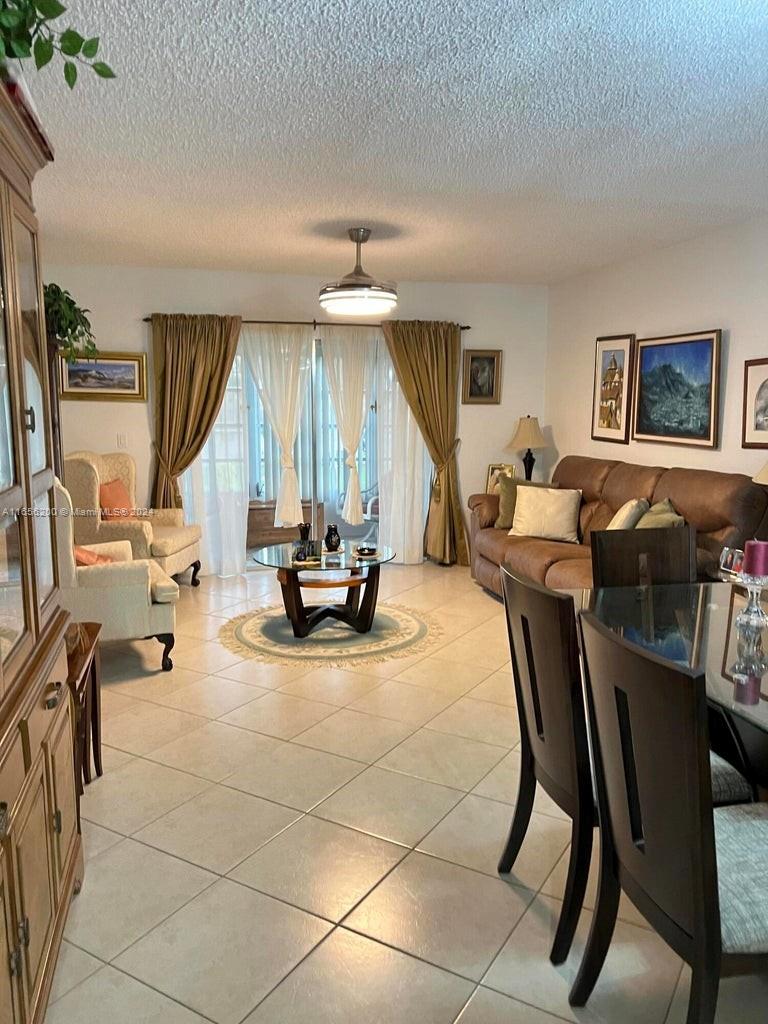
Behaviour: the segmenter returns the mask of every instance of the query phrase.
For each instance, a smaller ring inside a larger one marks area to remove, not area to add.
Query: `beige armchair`
[[[55,489],[56,518],[55,522],[60,601],[76,621],[102,623],[102,640],[157,639],[163,644],[162,669],[169,672],[173,666],[169,653],[174,646],[175,604],[179,596],[178,584],[151,559],[133,560],[131,545],[127,539],[83,546],[98,554],[109,556],[114,562],[89,566],[77,566],[74,558],[73,507],[69,492],[56,480]]]
[[[66,456],[64,467],[64,483],[78,512],[74,520],[75,544],[84,545],[119,540],[130,540],[134,559],[152,558],[171,577],[192,568],[191,586],[199,585],[201,529],[197,524],[185,524],[183,511],[179,509],[150,509],[133,519],[102,520],[99,493],[100,484],[119,479],[125,485],[132,507],[136,506],[135,493],[136,467],[133,457],[124,452],[101,454],[79,450]]]

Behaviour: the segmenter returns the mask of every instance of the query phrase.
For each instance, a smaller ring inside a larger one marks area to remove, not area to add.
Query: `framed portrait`
[[[499,494],[499,476],[514,477],[516,472],[514,464],[490,464],[488,468],[486,490],[487,494]]]
[[[462,404],[500,404],[502,351],[498,350],[465,349],[463,355],[463,375]]]
[[[744,374],[743,420],[742,430],[742,448],[768,448],[768,358],[745,361]]]
[[[62,398],[95,401],[147,401],[146,366],[146,353],[102,352],[90,359],[78,359],[73,363],[68,363],[59,356],[59,393]]]
[[[591,438],[595,440],[629,444],[635,334],[598,337],[596,343]]]
[[[718,443],[718,414],[721,330],[712,331],[638,340],[636,344],[634,413],[632,437],[636,440],[715,449]]]

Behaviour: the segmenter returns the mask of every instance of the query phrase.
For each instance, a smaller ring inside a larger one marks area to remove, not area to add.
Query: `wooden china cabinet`
[[[42,1024],[69,904],[82,883],[82,843],[78,832],[72,736],[73,720],[64,637],[69,617],[58,605],[54,525],[50,512],[53,494],[51,414],[36,223],[30,190],[34,176],[53,156],[42,132],[9,87],[0,82],[0,1021],[4,1024]]]

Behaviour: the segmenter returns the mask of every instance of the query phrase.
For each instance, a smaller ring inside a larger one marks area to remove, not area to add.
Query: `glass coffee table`
[[[380,566],[394,559],[396,553],[387,547],[379,547],[373,556],[358,556],[354,547],[348,542],[343,552],[323,554],[321,561],[297,562],[293,559],[294,549],[291,543],[258,548],[253,556],[258,563],[276,568],[287,616],[292,625],[294,636],[301,639],[307,636],[324,620],[330,618],[346,623],[359,633],[369,632],[373,624],[378,594]],[[305,605],[301,593],[302,589],[346,589],[346,600],[342,604]]]

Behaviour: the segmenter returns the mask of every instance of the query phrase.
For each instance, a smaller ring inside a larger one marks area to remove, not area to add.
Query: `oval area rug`
[[[444,631],[429,613],[382,601],[378,606],[371,631],[366,634],[359,634],[346,624],[329,619],[306,638],[295,638],[283,606],[270,606],[246,613],[227,622],[219,631],[219,639],[229,650],[243,658],[251,658],[275,664],[305,664],[309,667],[345,667],[385,661],[424,652],[435,646]]]

